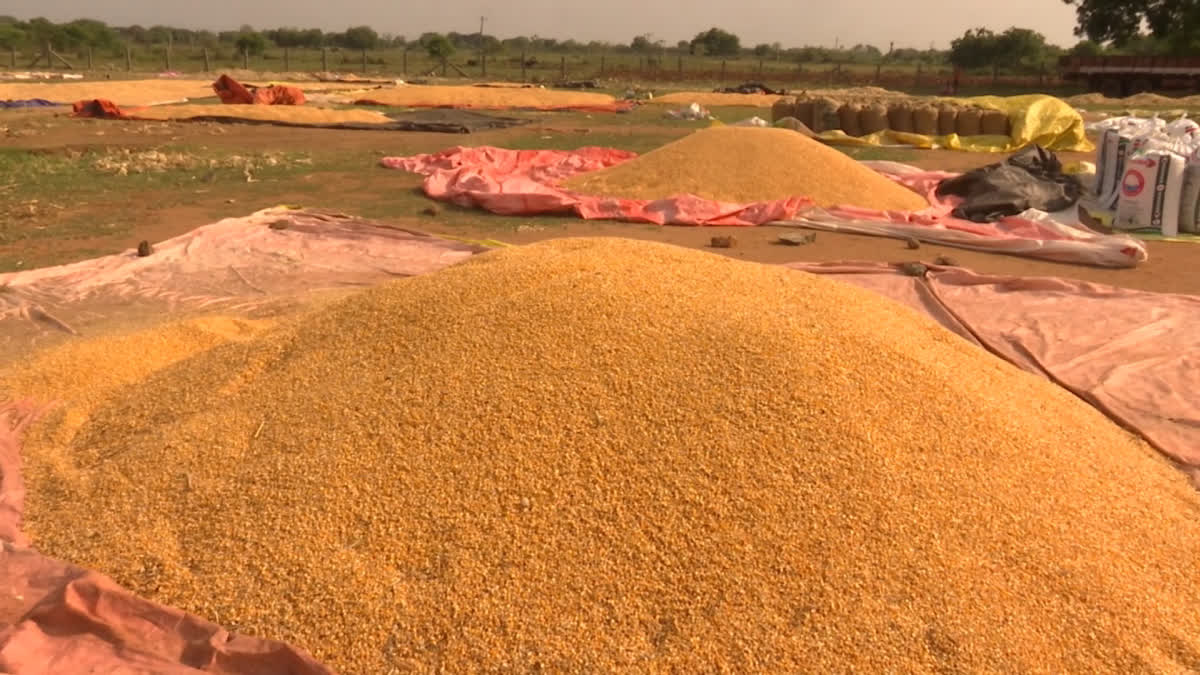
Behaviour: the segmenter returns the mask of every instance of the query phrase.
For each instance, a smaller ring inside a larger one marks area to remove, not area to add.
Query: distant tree
[[[299,46],[316,49],[325,46],[326,42],[326,38],[325,34],[321,29],[315,28],[312,28],[301,31],[301,43]]]
[[[296,28],[285,27],[265,32],[265,36],[280,47],[291,48],[304,46],[305,38],[304,32]]]
[[[236,39],[234,43],[239,52],[243,52],[253,55],[261,55],[265,50],[267,46],[267,40],[261,33],[255,32],[242,32]]]
[[[769,57],[772,53],[772,48],[770,44],[762,43],[755,46],[752,51],[755,56],[761,59]]]
[[[991,30],[984,28],[969,29],[963,36],[955,39],[951,42],[950,61],[956,67],[967,69],[974,69],[987,67],[997,62],[999,47],[997,36]]]
[[[1001,67],[1013,69],[1032,69],[1043,63],[1050,54],[1050,50],[1043,35],[1033,30],[1013,27],[1000,34],[996,34],[987,29],[980,28],[969,30],[961,37],[951,42],[950,61],[954,66],[971,69],[989,67]]]
[[[134,24],[121,30],[121,32],[129,42],[136,44],[147,44],[147,32],[145,28],[140,25]]]
[[[714,27],[708,30],[697,34],[691,42],[693,49],[697,46],[702,48],[704,54],[715,56],[736,56],[740,50],[740,39],[736,35],[718,28]]]
[[[876,63],[883,59],[883,54],[881,50],[873,45],[863,44],[856,44],[847,51],[848,60],[858,63]]]
[[[367,26],[359,26],[348,29],[342,36],[341,42],[344,47],[358,50],[375,48],[379,42],[379,36],[373,29]]]
[[[520,51],[529,47],[531,42],[529,38],[524,36],[516,36],[518,37],[509,38],[502,41],[502,44],[506,49],[514,51]]]
[[[1142,35],[1144,28],[1149,30],[1151,36],[1179,46],[1200,27],[1200,6],[1195,2],[1185,2],[1157,0],[1063,0],[1066,4],[1075,6],[1077,19],[1075,34],[1101,44],[1112,42],[1116,47],[1125,47]]]
[[[29,37],[26,32],[17,27],[15,23],[0,24],[0,48],[9,49],[20,47],[28,42]]]
[[[630,46],[633,51],[640,53],[646,53],[654,50],[654,44],[648,34],[637,35],[631,42]]]
[[[195,44],[202,47],[212,48],[216,46],[219,41],[217,33],[206,30],[195,31],[194,42]]]
[[[80,19],[68,23],[60,27],[58,34],[58,41],[63,48],[75,48],[83,46],[98,48],[113,48],[120,42],[117,33],[104,23],[99,21],[87,19]]]
[[[147,44],[154,44],[159,45],[166,44],[173,39],[173,33],[171,28],[160,25],[155,25],[148,29],[147,28],[146,37]]]
[[[432,34],[423,44],[429,56],[443,64],[445,64],[456,51],[455,47],[448,37],[440,34]]]
[[[485,54],[490,55],[502,54],[505,50],[504,44],[496,37],[489,35],[485,35],[482,44],[482,49]]]
[[[1012,27],[998,36],[996,47],[999,64],[1004,67],[1016,69],[1034,69],[1045,61],[1049,49],[1045,38],[1041,33],[1028,29]]]

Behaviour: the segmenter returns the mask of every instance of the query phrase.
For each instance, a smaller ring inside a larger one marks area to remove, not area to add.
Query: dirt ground
[[[657,240],[697,248],[706,247],[713,235],[732,233],[738,238],[735,249],[714,251],[742,259],[769,262],[856,260],[899,262],[948,255],[959,264],[985,273],[1060,276],[1155,291],[1200,294],[1200,244],[1149,241],[1150,261],[1133,270],[1111,270],[1061,264],[927,245],[910,252],[900,240],[820,232],[813,244],[797,247],[774,243],[785,228],[686,228],[587,222],[561,218],[505,218],[445,207],[436,218],[421,213],[432,203],[419,192],[419,178],[378,167],[378,157],[431,152],[459,145],[494,145],[512,147],[576,147],[588,145],[616,145],[642,151],[687,133],[697,125],[662,124],[656,119],[576,114],[540,114],[531,126],[466,135],[380,131],[352,131],[203,123],[142,123],[78,120],[51,113],[0,112],[0,151],[54,156],[122,149],[177,147],[207,153],[309,152],[311,168],[255,183],[233,182],[207,185],[184,182],[131,191],[116,188],[91,194],[58,194],[47,212],[44,199],[34,206],[43,210],[11,227],[47,228],[46,217],[75,225],[63,235],[0,239],[0,261],[18,269],[85,258],[131,248],[142,240],[159,241],[223,217],[241,216],[263,207],[286,204],[339,209],[426,231],[523,243],[560,236],[619,236]],[[859,158],[895,159],[925,168],[958,171],[1000,161],[1001,155],[939,151],[859,151]],[[0,207],[21,201],[25,177],[8,186],[0,184]],[[1087,155],[1063,153],[1063,160],[1093,159]]]

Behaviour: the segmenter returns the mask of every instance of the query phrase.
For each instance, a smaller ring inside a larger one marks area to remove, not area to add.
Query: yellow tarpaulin
[[[1045,95],[1026,95],[1011,97],[988,96],[954,100],[954,101],[1003,111],[1009,115],[1012,129],[1011,136],[979,136],[961,137],[956,134],[944,136],[929,136],[888,130],[861,137],[851,137],[840,131],[823,132],[817,137],[830,144],[868,147],[872,146],[899,145],[927,149],[935,147],[974,152],[1013,152],[1034,143],[1053,151],[1091,152],[1095,147],[1086,137],[1083,119],[1077,111],[1063,100]]]

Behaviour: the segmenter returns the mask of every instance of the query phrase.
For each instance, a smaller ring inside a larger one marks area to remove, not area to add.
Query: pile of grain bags
[[[1115,211],[1114,228],[1129,230],[1154,229],[1170,237],[1182,232],[1200,233],[1200,126],[1190,119],[1182,118],[1169,123],[1160,118],[1121,117],[1108,119],[1093,127],[1101,136],[1096,178],[1094,186],[1098,204],[1102,209]]]
[[[810,95],[802,95],[797,97],[781,99],[772,107],[772,121],[777,122],[786,118],[794,118],[816,133],[839,131],[853,137],[860,137],[887,130],[932,137],[954,134],[966,137],[985,135],[1010,136],[1012,128],[1009,116],[1002,111],[951,101],[932,101],[900,97],[881,97]]]

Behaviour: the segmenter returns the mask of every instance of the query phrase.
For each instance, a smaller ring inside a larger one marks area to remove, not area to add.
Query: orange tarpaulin
[[[101,99],[94,99],[92,100],[84,100],[76,102],[73,106],[73,116],[80,117],[106,119],[126,119],[126,116],[116,104],[110,101]]]
[[[213,84],[214,90],[223,103],[228,104],[303,105],[306,99],[302,91],[296,87],[277,86],[259,87],[252,90],[226,75],[221,75]]]

